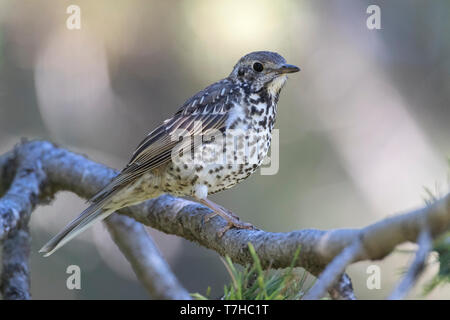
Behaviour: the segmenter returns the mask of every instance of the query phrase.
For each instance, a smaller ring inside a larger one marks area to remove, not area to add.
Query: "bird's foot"
[[[229,210],[207,199],[200,199],[199,201],[206,206],[212,210],[213,212],[205,217],[203,221],[207,222],[213,217],[217,215],[221,216],[227,221],[227,225],[221,229],[220,229],[218,233],[219,237],[222,237],[225,233],[227,231],[232,228],[245,229],[254,229],[254,225],[244,222],[240,221],[239,217],[235,214]]]
[[[221,209],[230,215],[230,216],[239,221],[240,220],[239,216],[238,216],[231,211],[232,210],[227,209],[222,206],[218,205]]]
[[[232,228],[245,229],[255,229],[255,228],[252,224],[235,220],[237,221],[231,221],[229,219],[227,225],[219,230],[218,235],[220,239],[228,230]]]
[[[203,222],[205,223],[209,222],[210,219],[218,215],[218,213],[214,212],[211,213],[207,215],[203,218]]]

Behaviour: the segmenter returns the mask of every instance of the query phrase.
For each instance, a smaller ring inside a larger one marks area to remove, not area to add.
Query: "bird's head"
[[[287,64],[285,59],[280,55],[278,53],[266,51],[258,51],[247,54],[238,61],[229,77],[234,80],[248,84],[253,92],[257,92],[264,88],[272,95],[278,95],[287,80],[287,74],[301,71],[298,67],[293,65]]]

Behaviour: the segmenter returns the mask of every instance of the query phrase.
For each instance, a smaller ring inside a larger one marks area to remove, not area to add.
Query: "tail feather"
[[[71,222],[61,231],[43,246],[39,251],[46,257],[53,253],[76,236],[91,226],[96,222],[104,219],[115,211],[114,209],[103,209],[96,204],[92,204],[92,205],[82,212],[79,217],[78,217]]]

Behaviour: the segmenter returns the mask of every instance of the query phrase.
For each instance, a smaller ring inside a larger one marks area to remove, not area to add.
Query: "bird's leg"
[[[225,232],[234,227],[241,229],[251,229],[255,228],[251,224],[239,221],[239,218],[235,214],[219,205],[210,200],[206,199],[198,199],[199,202],[204,205],[211,209],[213,213],[205,218],[205,221],[207,221],[211,218],[217,215],[221,216],[227,221],[227,225],[219,231],[219,237],[222,237]]]
[[[227,209],[224,207],[216,203],[214,203],[214,204],[229,215],[233,217],[234,219],[239,220],[240,220],[239,216],[238,216],[231,211],[232,210]],[[206,222],[210,221],[209,220],[219,214],[217,212],[213,212],[205,217],[204,220]],[[211,209],[214,210],[214,209],[210,208],[212,207],[207,206]],[[201,202],[200,199],[199,201]]]
[[[235,214],[230,210],[218,204],[215,204],[218,206],[224,211],[228,213],[230,215],[237,220],[240,220],[240,217]]]

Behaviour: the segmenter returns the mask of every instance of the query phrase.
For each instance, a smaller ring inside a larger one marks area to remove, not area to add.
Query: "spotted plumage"
[[[275,120],[279,95],[287,79],[287,73],[298,72],[299,68],[287,64],[284,58],[275,52],[260,51],[248,54],[240,59],[229,76],[209,86],[186,101],[173,116],[149,133],[139,145],[125,168],[107,185],[90,199],[91,205],[40,250],[49,255],[95,222],[105,218],[114,211],[166,193],[181,196],[191,196],[227,220],[228,224],[221,234],[230,227],[251,228],[252,226],[242,222],[232,213],[207,199],[208,195],[230,188],[248,177],[260,166],[270,147],[271,135]]]

